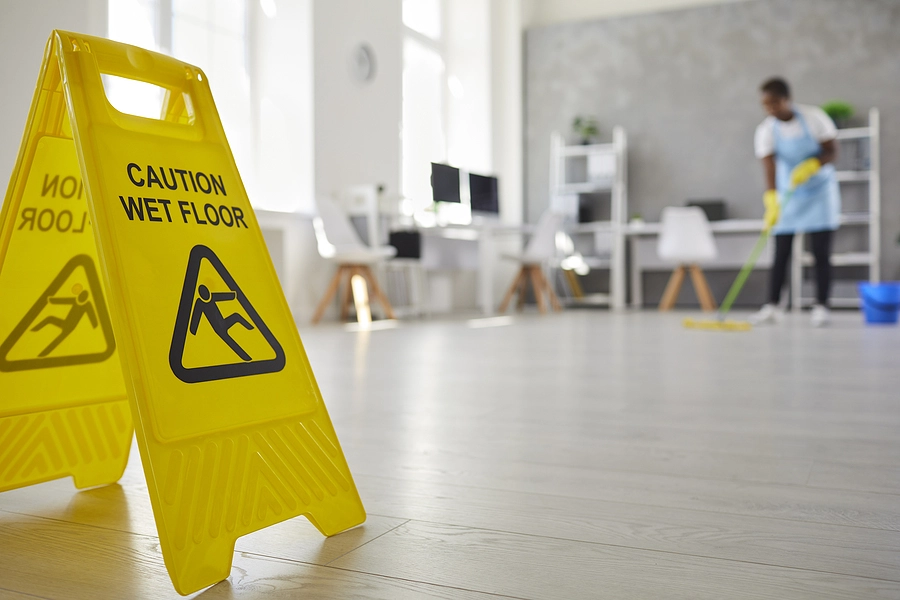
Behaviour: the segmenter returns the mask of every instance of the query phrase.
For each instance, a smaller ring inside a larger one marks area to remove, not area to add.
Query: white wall
[[[749,0],[522,0],[522,14],[525,28],[537,27],[571,21],[580,21],[632,14],[658,12],[696,6]]]
[[[315,153],[315,176],[317,193],[334,193],[350,185],[376,183],[386,184],[386,194],[400,193],[400,134],[402,87],[402,25],[400,0],[313,0]],[[362,83],[353,79],[350,68],[353,51],[359,43],[367,43],[374,51],[376,59],[376,74],[374,80]]]
[[[5,192],[17,155],[38,76],[45,45],[53,28],[97,35],[106,35],[106,0],[0,0],[0,106],[0,183]]]

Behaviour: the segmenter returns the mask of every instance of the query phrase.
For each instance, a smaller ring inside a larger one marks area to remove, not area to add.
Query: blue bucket
[[[882,324],[884,323],[897,324],[900,313],[900,283],[894,282],[875,284],[860,281],[858,288],[866,323]]]

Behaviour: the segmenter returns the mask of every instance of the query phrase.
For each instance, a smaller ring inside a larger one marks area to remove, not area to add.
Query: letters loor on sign
[[[0,491],[71,475],[78,487],[115,482],[125,468],[132,431],[136,434],[165,562],[177,591],[186,595],[228,577],[237,537],[302,514],[327,536],[364,522],[365,513],[318,388],[219,121],[206,77],[199,69],[166,56],[95,37],[55,31],[48,44],[19,156],[0,217]],[[150,82],[167,90],[160,120],[121,114],[106,100],[100,73]]]

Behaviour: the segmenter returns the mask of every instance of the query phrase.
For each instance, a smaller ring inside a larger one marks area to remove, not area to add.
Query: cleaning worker
[[[831,274],[830,256],[833,236],[840,224],[841,198],[834,167],[837,129],[830,117],[818,107],[793,104],[787,82],[780,78],[772,78],[761,85],[762,105],[769,116],[757,127],[755,135],[755,153],[764,166],[766,189],[763,199],[765,207],[765,226],[771,229],[775,240],[775,256],[770,275],[769,302],[750,318],[753,324],[776,323],[782,315],[779,305],[791,255],[794,235],[799,232],[809,235],[815,260],[816,298],[811,315],[812,326],[820,327],[828,323]]]

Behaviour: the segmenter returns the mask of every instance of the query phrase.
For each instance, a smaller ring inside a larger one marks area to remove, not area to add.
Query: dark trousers
[[[817,289],[817,303],[824,306],[828,305],[831,283],[831,268],[830,259],[833,231],[818,231],[810,234],[812,250],[815,260],[815,269]],[[773,264],[770,274],[770,302],[774,304],[779,303],[791,256],[794,234],[782,234],[774,236],[775,242],[775,255]]]

